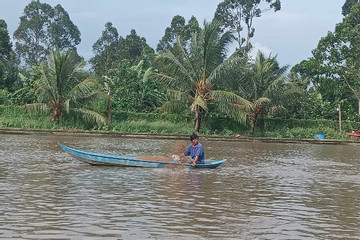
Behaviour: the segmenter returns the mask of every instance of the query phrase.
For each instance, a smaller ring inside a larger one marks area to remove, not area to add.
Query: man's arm
[[[195,157],[193,161],[192,166],[196,166],[197,161],[199,157],[198,155],[196,156]]]

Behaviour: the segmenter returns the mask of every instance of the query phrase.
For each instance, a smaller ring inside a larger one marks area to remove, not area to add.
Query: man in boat
[[[191,156],[192,160],[192,165],[194,166],[198,163],[203,164],[205,163],[205,159],[203,146],[199,142],[199,138],[194,132],[190,137],[191,144],[187,147],[186,151],[181,155],[184,156]]]

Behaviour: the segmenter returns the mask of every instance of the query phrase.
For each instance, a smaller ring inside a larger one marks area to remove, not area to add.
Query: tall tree
[[[50,5],[45,3],[44,4],[37,1],[33,1],[25,7],[23,16],[20,17],[20,24],[14,33],[15,44],[17,53],[20,57],[24,61],[26,65],[31,66],[39,65],[41,61],[45,60],[48,53],[48,47],[47,45],[49,41],[47,36],[46,31],[50,24],[50,20],[52,13],[52,9]]]
[[[0,19],[0,89],[14,90],[15,86],[14,85],[16,81],[17,77],[16,78],[17,72],[15,54],[13,50],[12,49],[12,45],[7,28],[7,24],[4,20]]]
[[[132,65],[136,65],[143,60],[146,67],[150,67],[155,56],[155,52],[147,43],[145,38],[137,35],[135,30],[133,28],[130,32],[130,34],[125,37],[118,37],[118,31],[112,24],[108,22],[105,26],[105,30],[103,31],[102,35],[93,45],[93,51],[95,55],[90,61],[95,72],[97,76],[103,77],[108,75],[109,70],[117,68],[120,63],[124,60],[128,60]]]
[[[81,43],[81,37],[80,39],[81,34],[78,28],[71,20],[69,15],[59,3],[53,9],[53,15],[51,19],[51,23],[48,29],[49,41],[49,46],[53,48],[54,47],[58,47],[61,51],[65,51],[76,48],[74,47]]]
[[[219,4],[215,13],[215,19],[221,21],[223,29],[227,29],[236,33],[236,39],[238,43],[238,49],[244,48],[247,53],[251,48],[250,39],[254,36],[255,30],[253,26],[253,19],[261,16],[262,13],[272,8],[276,11],[280,10],[281,6],[280,0],[225,0]],[[262,2],[267,3],[269,7],[262,9],[260,8]],[[246,38],[244,38],[242,32],[245,26],[247,30]]]
[[[193,15],[190,20],[189,20],[187,25],[185,22],[185,18],[181,16],[177,15],[172,18],[170,27],[166,27],[165,34],[159,42],[157,46],[157,52],[161,53],[167,51],[172,50],[178,38],[181,38],[181,40],[184,45],[184,47],[188,47],[188,45],[191,39],[194,34],[199,32],[201,29],[197,20]]]
[[[136,31],[133,29],[131,29],[130,34],[125,37],[126,38],[120,37],[118,45],[117,53],[121,59],[122,60],[126,59],[129,60],[132,65],[136,65],[137,64],[142,60],[144,60],[146,66],[149,66],[155,56],[155,52],[154,51],[147,43],[145,38],[137,35]]]
[[[201,122],[209,108],[209,104],[213,104],[217,109],[240,122],[246,122],[246,113],[236,108],[236,104],[243,104],[244,110],[248,110],[249,102],[242,98],[231,92],[215,89],[216,84],[221,83],[221,77],[242,59],[235,54],[225,61],[228,46],[231,42],[232,36],[231,32],[219,33],[219,26],[217,22],[207,23],[205,22],[202,30],[193,37],[189,54],[184,45],[179,37],[173,50],[160,54],[156,59],[156,63],[159,68],[159,73],[154,74],[154,78],[168,83],[169,101],[164,104],[161,111],[179,111],[188,105],[194,114],[194,132],[200,131]]]
[[[93,45],[93,51],[95,55],[90,61],[92,65],[93,71],[94,69],[96,75],[101,77],[107,75],[109,70],[116,67],[118,63],[117,49],[118,45],[118,41],[119,37],[117,29],[113,26],[111,22],[107,22],[105,25],[105,29],[102,33],[102,35]]]
[[[78,79],[79,74],[85,63],[83,62],[78,63],[77,60],[76,53],[72,50],[63,53],[58,49],[54,51],[51,51],[48,65],[44,61],[40,66],[40,78],[35,83],[35,94],[38,100],[38,103],[28,104],[27,108],[34,111],[47,111],[51,106],[53,112],[51,121],[59,122],[64,113],[70,113],[73,115],[77,115],[86,120],[96,121],[97,123],[102,124],[106,123],[106,119],[101,115],[93,111],[83,108],[84,104],[88,103],[96,98],[99,94],[97,90],[97,81],[93,78],[89,77],[85,79]]]
[[[48,4],[42,3],[38,0],[33,0],[25,7],[23,15],[20,18],[20,23],[14,34],[15,44],[17,53],[20,57],[27,67],[36,66],[46,59],[51,49],[55,49],[56,47],[62,50],[72,49],[80,43],[80,33],[77,27],[73,24],[65,10],[58,4],[54,9]]]
[[[349,14],[351,10],[351,9],[355,4],[360,2],[359,0],[346,0],[342,8],[342,12],[343,16],[345,16]]]
[[[334,32],[330,32],[319,41],[317,48],[313,50],[313,57],[308,60],[301,63],[300,69],[306,69],[305,73],[307,73],[318,86],[320,88],[329,95],[336,96],[331,101],[340,101],[341,99],[348,98],[347,92],[351,91],[358,101],[358,112],[360,115],[360,37],[359,39],[360,33],[360,3],[357,3],[352,6],[351,10],[341,23],[337,24]]]

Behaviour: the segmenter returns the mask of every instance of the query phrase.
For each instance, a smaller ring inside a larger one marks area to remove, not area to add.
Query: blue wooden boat
[[[148,160],[143,157],[141,159],[136,157],[121,156],[115,155],[110,155],[98,153],[84,151],[69,147],[62,144],[58,143],[61,148],[66,152],[78,159],[84,162],[88,163],[92,165],[103,165],[126,166],[137,167],[158,168],[162,168],[168,165],[177,166],[182,165],[191,168],[215,168],[227,161],[226,159],[215,161],[210,161],[203,164],[196,164],[196,166],[192,166],[192,164],[188,163],[183,163],[172,161],[159,161],[151,160],[150,156]]]

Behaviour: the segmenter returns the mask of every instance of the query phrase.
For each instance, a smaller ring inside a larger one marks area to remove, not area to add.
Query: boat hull
[[[203,164],[197,164],[195,167],[188,163],[186,164],[175,162],[170,162],[156,161],[143,159],[139,159],[135,157],[122,156],[114,155],[110,155],[97,153],[84,151],[69,147],[59,143],[59,146],[66,152],[83,162],[93,165],[109,165],[114,166],[135,167],[158,168],[162,168],[168,165],[183,165],[190,168],[215,168],[219,166],[226,161],[226,159],[215,161],[207,162]]]

